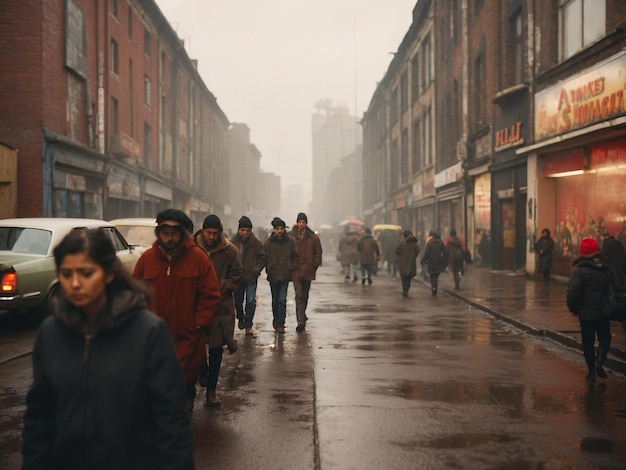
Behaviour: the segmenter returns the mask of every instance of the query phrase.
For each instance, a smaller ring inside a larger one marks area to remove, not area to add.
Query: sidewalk
[[[439,290],[458,298],[486,312],[503,321],[534,335],[547,337],[564,345],[582,351],[578,319],[568,311],[566,305],[567,282],[551,280],[550,286],[544,286],[543,282],[528,279],[525,274],[508,271],[495,271],[471,265],[461,279],[460,290],[454,290],[454,284],[451,273],[446,272],[439,277]],[[620,323],[611,322],[612,344],[606,366],[626,375],[626,332]],[[420,282],[427,283],[419,275]]]

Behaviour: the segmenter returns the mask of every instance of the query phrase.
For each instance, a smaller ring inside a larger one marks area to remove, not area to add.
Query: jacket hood
[[[572,265],[573,267],[578,266],[586,266],[591,267],[595,269],[606,269],[606,266],[602,263],[601,252],[597,252],[586,256],[580,256],[573,260]]]
[[[67,300],[59,289],[50,299],[50,307],[52,316],[60,321],[73,331],[80,335],[90,334],[95,336],[104,331],[112,329],[120,325],[143,309],[147,308],[147,301],[144,295],[129,289],[113,290],[109,289],[107,306],[94,317],[89,316],[79,309],[75,307]]]

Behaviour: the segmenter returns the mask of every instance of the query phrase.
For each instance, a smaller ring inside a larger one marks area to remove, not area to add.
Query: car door
[[[102,228],[108,235],[116,250],[118,257],[129,272],[133,272],[136,263],[140,255],[133,247],[132,248],[116,228],[111,226]]]

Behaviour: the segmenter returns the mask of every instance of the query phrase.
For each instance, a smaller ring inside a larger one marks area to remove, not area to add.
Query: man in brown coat
[[[273,232],[268,239],[264,242],[264,246],[267,257],[266,273],[270,285],[272,300],[273,326],[276,332],[280,334],[285,334],[286,308],[286,303],[288,286],[294,272],[298,268],[299,258],[295,240],[287,235],[285,222],[277,216],[272,221]]]
[[[216,313],[207,330],[208,356],[208,370],[207,377],[201,377],[201,385],[206,384],[206,404],[213,407],[222,405],[216,394],[216,387],[222,360],[223,346],[227,346],[231,354],[237,350],[237,343],[234,338],[235,312],[233,294],[241,282],[243,271],[239,250],[224,237],[222,224],[218,216],[210,215],[205,218],[202,229],[194,234],[194,240],[196,244],[207,252],[215,268],[221,291],[221,299]]]
[[[357,248],[359,252],[359,259],[361,266],[361,271],[362,277],[361,282],[365,286],[366,278],[369,285],[373,284],[371,276],[374,272],[375,266],[380,257],[380,250],[376,241],[371,234],[371,228],[364,228],[364,234],[358,244]]]
[[[295,239],[299,257],[299,261],[297,269],[293,272],[292,281],[294,286],[295,294],[297,325],[296,332],[303,332],[307,321],[306,310],[308,303],[311,281],[315,280],[317,268],[321,265],[322,259],[322,249],[320,239],[308,226],[308,219],[305,213],[299,213],[297,217],[296,228],[289,233],[293,239]]]

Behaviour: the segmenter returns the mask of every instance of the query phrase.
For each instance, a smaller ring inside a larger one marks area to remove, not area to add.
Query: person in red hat
[[[570,312],[579,318],[584,357],[588,368],[586,380],[590,385],[595,383],[596,376],[606,379],[607,375],[603,368],[611,342],[610,321],[608,317],[603,314],[602,303],[602,298],[607,294],[610,280],[609,269],[603,262],[603,258],[597,241],[592,238],[586,238],[581,241],[579,255],[572,263],[573,267],[571,272],[567,290],[567,306]],[[596,354],[595,347],[596,335],[598,342],[598,349]]]

